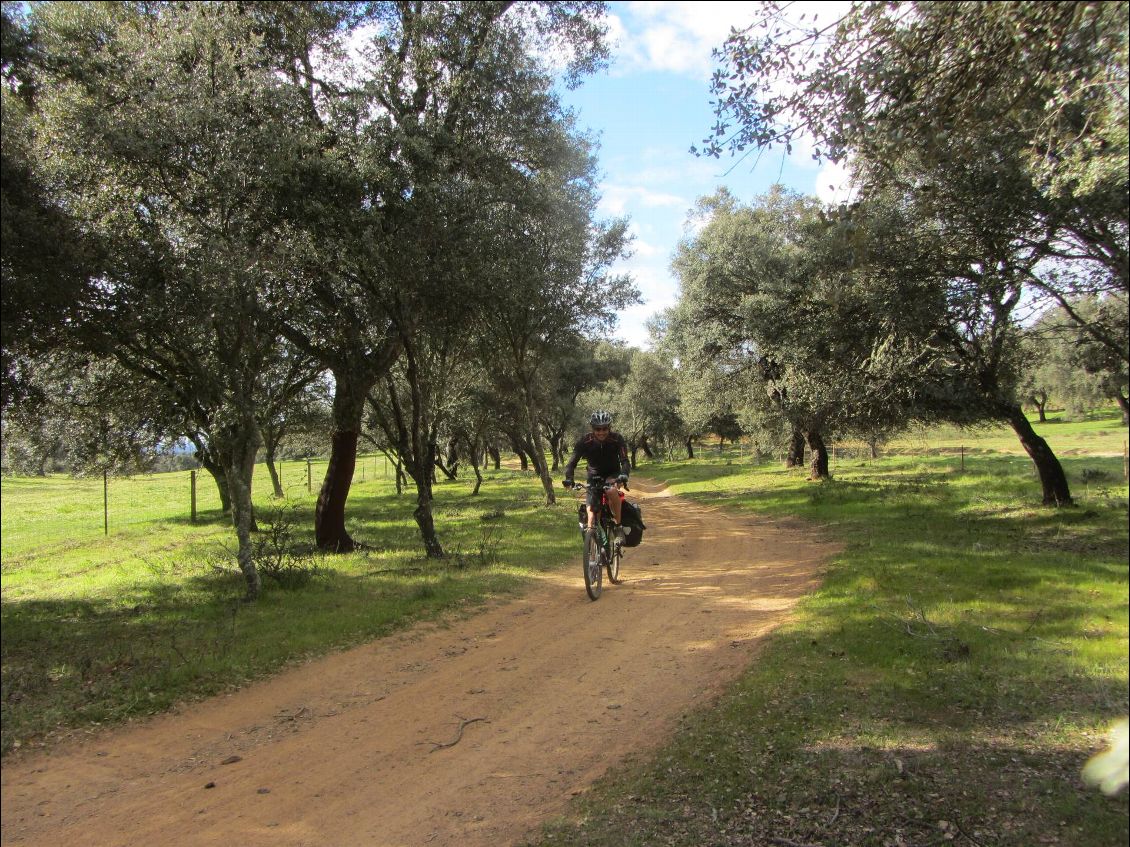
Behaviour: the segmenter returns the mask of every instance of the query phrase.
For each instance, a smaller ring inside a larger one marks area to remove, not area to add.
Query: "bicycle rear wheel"
[[[602,574],[601,549],[594,531],[590,529],[585,531],[583,550],[583,569],[586,591],[591,600],[596,601],[600,597],[602,589]]]

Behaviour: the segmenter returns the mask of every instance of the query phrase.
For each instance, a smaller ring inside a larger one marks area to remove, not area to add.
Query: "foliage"
[[[855,3],[842,18],[822,28],[789,25],[780,4],[767,2],[758,21],[727,39],[713,84],[719,118],[704,151],[709,154],[794,142],[807,135],[816,140],[815,156],[848,161],[857,174],[860,200],[893,186],[915,195],[915,203],[943,206],[953,220],[987,227],[989,232],[1020,228],[1007,247],[1069,265],[1068,273],[1040,272],[1033,260],[1024,270],[1026,281],[1063,306],[1079,295],[1128,290],[1127,214],[1127,20],[1127,2],[905,3]],[[1099,325],[1079,318],[1080,326],[1117,355],[1119,346]],[[1006,241],[998,243],[996,260],[1005,260]],[[961,185],[980,173],[978,190]]]
[[[881,208],[836,220],[826,216],[814,200],[777,189],[746,207],[724,191],[699,203],[706,226],[679,247],[673,266],[680,279],[681,300],[667,318],[668,344],[675,353],[700,427],[714,417],[744,414],[750,420],[763,417],[765,399],[795,432],[804,432],[818,450],[820,434],[903,424],[917,413],[914,400],[939,353],[932,347],[938,300],[926,280],[910,273],[912,255],[902,254],[902,274],[890,273],[883,260],[893,252],[890,236],[899,230]]]
[[[2,272],[0,311],[0,354],[3,370],[0,386],[0,408],[6,409],[15,401],[35,402],[38,398],[32,386],[34,364],[28,359],[52,350],[59,342],[67,322],[79,317],[77,308],[87,285],[96,244],[88,233],[84,233],[52,190],[52,182],[36,165],[37,132],[33,121],[39,88],[35,70],[40,46],[16,4],[6,3],[2,9],[2,39],[0,45],[2,110],[0,156],[0,265]]]
[[[150,470],[161,456],[169,453],[180,432],[180,418],[161,393],[149,383],[135,381],[113,358],[92,359],[63,350],[26,361],[23,386],[36,400],[14,404],[4,414],[4,466],[7,472],[42,475],[48,471],[76,474],[129,473]]]
[[[1046,310],[1028,331],[1028,348],[1026,375],[1034,390],[1044,390],[1078,413],[1104,401],[1115,400],[1126,412],[1128,384],[1126,361],[1098,342],[1061,308],[1055,307]],[[1109,295],[1103,298],[1088,298],[1071,304],[1076,313],[1109,325],[1114,338],[1121,336],[1120,344],[1126,345],[1126,298],[1118,295]]]

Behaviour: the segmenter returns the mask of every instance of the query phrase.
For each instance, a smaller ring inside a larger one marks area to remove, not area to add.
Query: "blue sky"
[[[689,213],[697,199],[725,185],[742,201],[748,201],[779,181],[798,191],[814,194],[829,202],[840,196],[828,187],[844,185],[843,169],[813,161],[810,152],[795,148],[791,157],[776,149],[740,162],[725,156],[718,160],[693,157],[688,148],[701,143],[715,121],[708,82],[716,65],[710,50],[721,45],[732,26],[743,27],[750,23],[759,4],[743,2],[611,2],[610,32],[616,42],[610,69],[587,79],[579,89],[561,92],[563,102],[575,110],[581,126],[599,135],[602,197],[601,213],[607,216],[628,215],[635,238],[634,255],[616,268],[631,273],[645,301],[623,313],[615,336],[635,346],[647,347],[646,319],[675,302],[679,288],[668,266],[679,239],[684,236]],[[843,9],[845,3],[794,3],[794,12],[832,14]]]

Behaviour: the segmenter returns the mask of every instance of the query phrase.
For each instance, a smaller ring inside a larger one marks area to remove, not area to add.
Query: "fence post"
[[[191,522],[194,523],[197,521],[197,500],[196,477],[196,470],[190,470],[191,502]]]
[[[104,534],[108,535],[108,471],[104,470],[103,474],[104,490]]]
[[[311,472],[311,462],[308,457],[306,461],[307,471],[307,485],[308,493],[312,493]]]
[[[1130,481],[1130,452],[1128,452],[1128,444],[1127,440],[1124,440],[1124,449],[1123,453],[1124,465],[1124,481]]]
[[[962,443],[961,448],[961,471],[963,472],[965,471],[964,450],[964,446]]]

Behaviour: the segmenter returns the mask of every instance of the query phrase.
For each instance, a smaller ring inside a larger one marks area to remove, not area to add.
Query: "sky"
[[[634,240],[633,255],[613,269],[632,275],[644,302],[623,312],[613,336],[641,349],[650,346],[646,323],[651,316],[676,303],[679,285],[668,267],[679,241],[688,231],[689,214],[698,199],[726,186],[741,202],[749,202],[778,182],[831,203],[842,198],[847,184],[842,167],[813,161],[810,153],[795,147],[791,157],[776,149],[738,161],[724,153],[721,159],[698,158],[689,152],[691,145],[701,146],[715,121],[708,82],[717,64],[710,51],[722,45],[732,26],[744,29],[753,19],[758,2],[609,2],[613,59],[608,69],[586,79],[579,89],[559,91],[564,104],[576,112],[579,125],[598,136],[602,200],[599,212],[605,217],[628,216]],[[846,3],[794,2],[793,12],[836,14]]]

